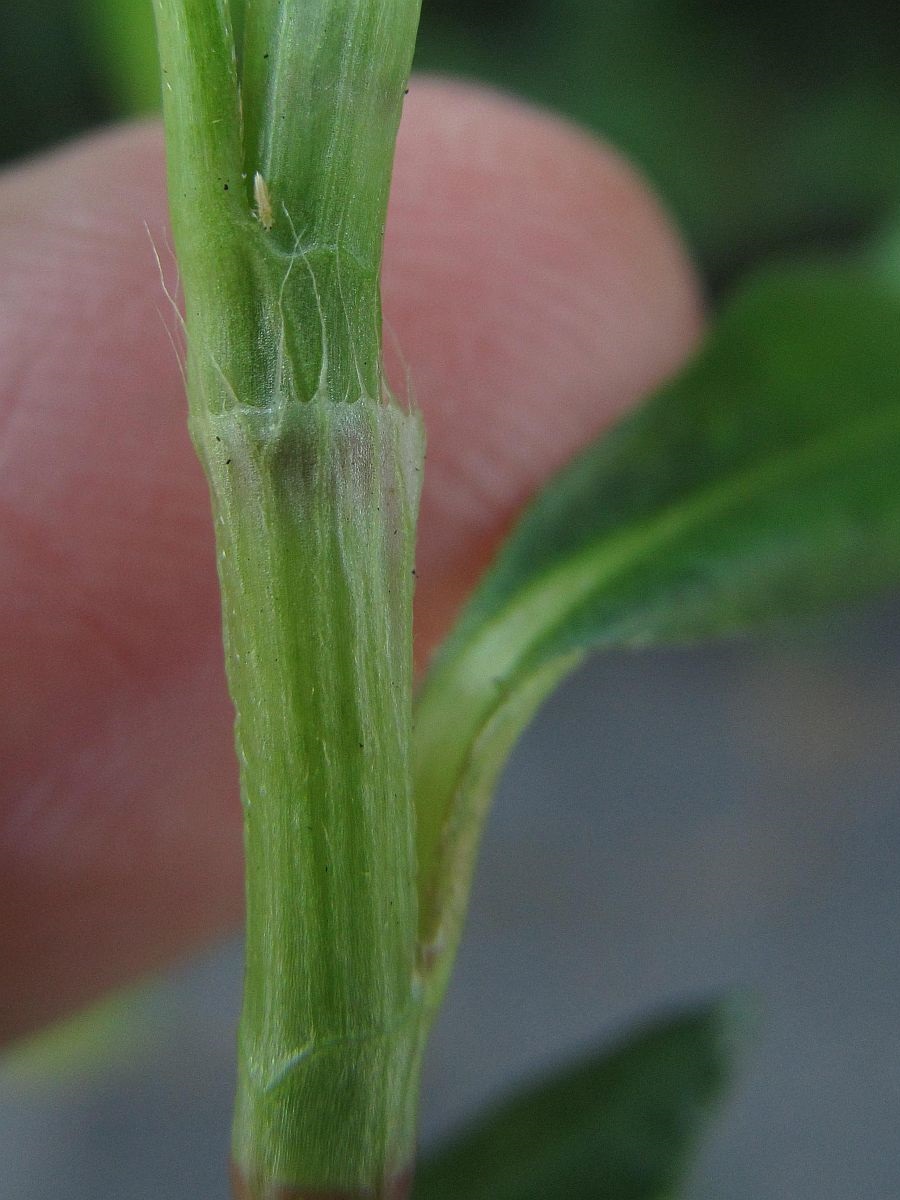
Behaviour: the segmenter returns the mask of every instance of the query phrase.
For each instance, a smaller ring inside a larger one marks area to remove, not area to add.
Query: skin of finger
[[[552,117],[471,88],[427,81],[424,104],[412,105],[401,131],[387,236],[385,277],[386,355],[396,391],[409,390],[425,414],[429,443],[417,568],[416,657],[421,666],[447,629],[522,507],[545,479],[638,398],[676,370],[699,335],[701,310],[694,273],[652,194],[622,158],[586,134]],[[419,158],[427,142],[427,167]]]
[[[176,290],[178,277],[166,224],[162,141],[158,127],[113,130],[0,177],[0,674],[6,683],[0,695],[0,1038],[26,1032],[234,926],[241,914],[241,833],[230,712],[222,670],[214,557],[205,486],[186,433],[175,320],[163,289]],[[615,155],[556,121],[489,92],[420,80],[412,87],[400,137],[384,272],[389,369],[397,391],[410,379],[429,434],[416,611],[418,654],[424,660],[529,494],[585,441],[680,363],[699,333],[696,283],[676,238],[645,188]]]

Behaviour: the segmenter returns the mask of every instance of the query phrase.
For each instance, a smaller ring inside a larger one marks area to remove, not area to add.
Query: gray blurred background
[[[503,1090],[671,1005],[725,992],[749,997],[755,1016],[732,1099],[708,1140],[690,1194],[696,1200],[895,1200],[900,1194],[900,958],[897,941],[900,846],[900,608],[886,605],[809,632],[706,650],[609,656],[592,661],[549,703],[513,757],[489,825],[457,975],[432,1045],[424,1082],[423,1142],[429,1145]],[[5,1200],[224,1200],[241,949],[233,942],[178,970],[59,1046],[13,1059],[0,1074],[0,1196]]]
[[[730,991],[750,996],[757,1016],[731,1102],[709,1139],[693,1183],[693,1200],[896,1200],[900,1195],[900,958],[897,941],[900,846],[900,606],[885,604],[809,631],[697,651],[596,658],[551,701],[519,748],[505,776],[486,838],[466,942],[426,1069],[422,1139],[429,1145],[502,1090],[673,1005]],[[729,0],[426,0],[419,65],[484,78],[560,110],[603,133],[636,159],[681,224],[714,298],[759,262],[814,253],[858,256],[896,228],[900,204],[900,31],[895,0]],[[227,944],[42,1044],[0,1060],[0,1200],[223,1200],[240,980],[240,946]],[[157,91],[148,0],[6,0],[0,44],[0,158],[9,160],[104,120],[155,106]]]

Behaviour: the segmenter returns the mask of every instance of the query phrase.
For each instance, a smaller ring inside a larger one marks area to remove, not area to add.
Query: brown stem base
[[[274,1184],[267,1186],[263,1193],[252,1189],[236,1166],[231,1164],[231,1178],[234,1200],[409,1200],[412,1188],[412,1172],[408,1170],[381,1190],[367,1189],[348,1191],[333,1191],[311,1190]]]

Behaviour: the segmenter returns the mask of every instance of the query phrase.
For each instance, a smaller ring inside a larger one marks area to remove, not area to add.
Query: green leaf
[[[160,106],[160,83],[152,5],[146,0],[83,0],[82,5],[76,5],[76,12],[84,24],[88,43],[104,76],[104,82],[121,112],[132,113],[155,111]]]
[[[418,702],[415,751],[420,876],[423,894],[421,936],[429,959],[445,961],[432,986],[439,992],[459,931],[466,895],[459,876],[469,874],[490,787],[511,742],[510,719],[520,727],[540,701],[532,682],[543,673],[548,686],[589,648],[683,642],[744,630],[860,597],[900,579],[900,302],[888,286],[849,272],[807,269],[781,273],[755,283],[733,303],[691,368],[572,463],[534,502],[482,583],[427,678]],[[490,732],[506,712],[501,755]]]
[[[735,1026],[731,1007],[722,1005],[679,1016],[640,1032],[615,1048],[576,1066],[503,1105],[421,1168],[414,1200],[668,1200],[676,1194],[704,1128],[728,1082],[731,1071]]]

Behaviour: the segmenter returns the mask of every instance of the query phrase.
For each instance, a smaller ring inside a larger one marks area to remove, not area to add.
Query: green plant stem
[[[414,960],[416,911],[412,809],[409,781],[411,542],[408,536],[416,484],[405,477],[403,465],[416,455],[415,428],[397,408],[364,399],[347,406],[320,399],[302,406],[226,413],[207,422],[204,449],[215,503],[229,681],[235,704],[246,828],[247,890],[247,957],[234,1159],[263,1196],[269,1181],[329,1188],[380,1187],[409,1165],[413,1145],[421,1015]]]
[[[414,44],[419,0],[262,0],[235,8],[246,29],[242,54],[236,54],[229,0],[156,0],[167,132],[173,225],[185,289],[191,431],[209,479],[215,519],[228,677],[234,704],[246,834],[247,954],[233,1148],[236,1187],[242,1196],[388,1197],[396,1195],[413,1162],[419,1067],[426,1021],[417,957],[416,851],[410,765],[414,538],[423,453],[420,422],[389,395],[382,369],[379,282],[383,231],[396,132]]]

